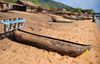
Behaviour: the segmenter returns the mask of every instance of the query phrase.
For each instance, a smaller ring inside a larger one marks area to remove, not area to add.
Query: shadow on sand
[[[15,42],[19,42],[14,38],[12,31],[7,32],[1,33],[0,34],[0,40],[5,39],[3,38],[7,38]]]

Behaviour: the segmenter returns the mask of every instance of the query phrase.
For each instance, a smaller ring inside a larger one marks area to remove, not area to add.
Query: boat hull
[[[72,42],[63,40],[61,40],[49,37],[39,35],[31,33],[21,30],[14,30],[13,33],[14,36],[16,40],[17,40],[22,43],[27,44],[29,44],[38,47],[36,48],[45,49],[49,51],[57,52],[62,55],[68,55],[74,57],[76,57],[80,55],[86,51],[86,50],[90,50],[91,46],[89,46],[85,45]]]
[[[70,20],[64,19],[57,19],[53,17],[51,17],[54,22],[58,22],[65,23],[70,23],[74,22],[74,20]]]

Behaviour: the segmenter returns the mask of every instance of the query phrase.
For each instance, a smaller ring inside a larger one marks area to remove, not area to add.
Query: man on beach
[[[95,18],[94,15],[92,15],[93,21],[91,22],[95,22]]]

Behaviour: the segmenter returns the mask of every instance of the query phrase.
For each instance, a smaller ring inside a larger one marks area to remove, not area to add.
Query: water
[[[100,16],[95,18],[97,19],[94,21],[96,21],[96,25],[99,32],[100,34]]]

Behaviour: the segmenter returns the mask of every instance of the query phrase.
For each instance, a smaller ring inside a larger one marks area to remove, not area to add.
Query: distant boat
[[[68,19],[77,20],[87,20],[85,19],[89,20],[93,18],[89,17],[71,17],[64,15],[63,17]]]
[[[53,22],[59,22],[66,23],[70,23],[74,22],[74,20],[70,20],[64,19],[59,19],[52,16],[51,19],[52,17]]]
[[[75,17],[71,17],[64,15],[63,17],[68,19],[75,20],[81,20],[79,18]]]

